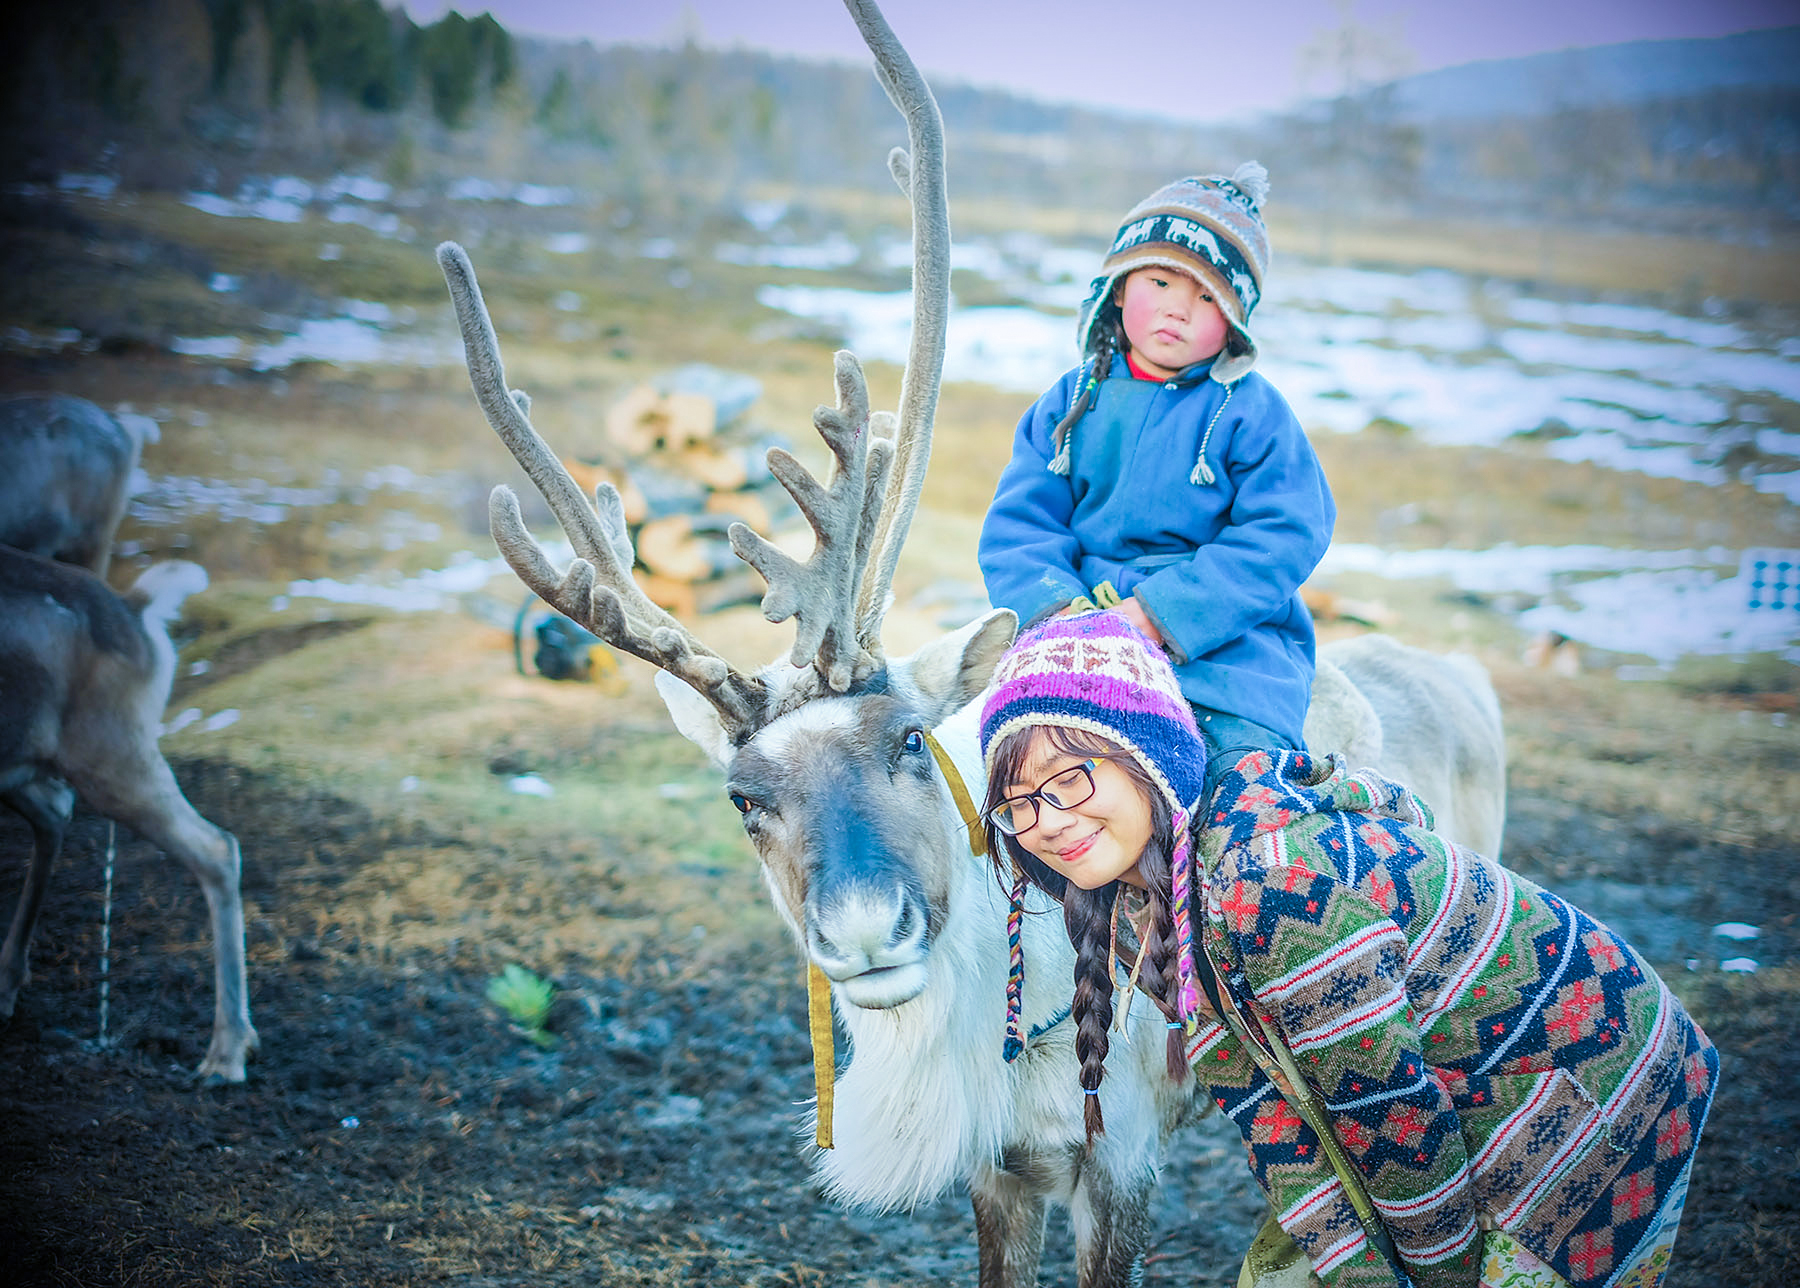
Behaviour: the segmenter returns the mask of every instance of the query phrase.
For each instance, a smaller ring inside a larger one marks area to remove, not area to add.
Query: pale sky
[[[1265,0],[1227,4],[1175,0],[1123,5],[1100,0],[887,0],[882,10],[925,75],[1056,99],[1206,121],[1284,105],[1340,86],[1317,56],[1346,13],[1378,40],[1365,62],[1367,72],[1413,73],[1479,60],[1643,39],[1715,36],[1800,23],[1800,0],[1397,0]],[[469,17],[486,10],[513,32],[591,39],[596,43],[667,43],[689,33],[711,47],[742,45],[800,56],[862,60],[866,55],[854,26],[839,0],[482,0],[403,0],[416,21],[433,21],[452,6]]]

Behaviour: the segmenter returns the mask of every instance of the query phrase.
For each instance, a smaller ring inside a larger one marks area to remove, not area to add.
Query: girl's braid
[[[1142,936],[1145,947],[1144,964],[1140,973],[1143,988],[1155,1001],[1166,1020],[1166,1068],[1171,1081],[1182,1082],[1188,1071],[1185,1046],[1185,1033],[1178,1006],[1177,942],[1172,908],[1161,893],[1168,886],[1168,858],[1161,845],[1153,839],[1138,863],[1148,887],[1146,902],[1150,915]]]
[[[1080,1064],[1080,1082],[1085,1094],[1084,1122],[1088,1144],[1105,1130],[1097,1091],[1102,1081],[1114,1011],[1114,970],[1112,961],[1111,916],[1115,885],[1110,885],[1090,892],[1071,885],[1064,895],[1065,925],[1076,954],[1072,1016],[1076,1024],[1075,1050]]]

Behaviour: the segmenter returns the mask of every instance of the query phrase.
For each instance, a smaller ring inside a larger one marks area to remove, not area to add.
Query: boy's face
[[[1221,352],[1229,327],[1211,292],[1188,274],[1165,266],[1150,266],[1131,271],[1115,290],[1114,299],[1121,309],[1123,327],[1138,368],[1163,379]]]

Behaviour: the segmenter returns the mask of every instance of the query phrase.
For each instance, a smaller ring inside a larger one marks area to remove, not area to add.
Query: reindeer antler
[[[528,419],[529,400],[522,391],[508,391],[496,336],[469,259],[459,244],[445,241],[436,252],[455,305],[474,391],[486,418],[545,499],[569,539],[576,557],[566,572],[559,576],[525,527],[515,493],[502,484],[490,493],[490,527],[501,553],[518,576],[545,601],[600,638],[680,678],[711,701],[726,727],[735,732],[756,726],[766,705],[766,691],[760,680],[737,672],[640,591],[630,573],[635,558],[618,492],[610,483],[599,483],[592,505]]]
[[[911,205],[914,261],[913,291],[914,319],[900,398],[894,464],[884,497],[875,549],[875,577],[864,579],[857,605],[858,637],[875,656],[880,657],[880,629],[893,576],[924,483],[941,380],[950,296],[950,239],[943,129],[940,112],[930,89],[872,0],[845,0],[875,59],[878,79],[907,122],[910,152],[895,147],[888,156],[890,171]]]
[[[895,148],[888,167],[913,206],[914,324],[897,416],[870,412],[863,371],[852,353],[836,354],[837,405],[816,409],[813,421],[835,459],[831,481],[822,486],[785,450],[769,451],[769,468],[795,500],[816,534],[815,550],[802,564],[739,522],[729,532],[733,550],[768,580],[762,611],[771,622],[796,619],[792,664],[813,667],[826,690],[844,693],[885,664],[879,634],[897,561],[922,489],[942,368],[949,296],[949,235],[941,116],[929,89],[872,0],[845,0],[875,58],[878,78],[907,121],[911,151]],[[490,496],[490,527],[506,561],[532,590],[594,635],[679,677],[711,701],[734,742],[771,717],[771,692],[761,679],[738,673],[644,595],[631,576],[634,555],[616,488],[601,482],[591,505],[529,421],[529,401],[521,391],[508,391],[495,335],[468,257],[456,243],[444,242],[437,251],[461,325],[472,384],[486,418],[544,496],[577,556],[560,576],[525,528],[514,493],[501,485]]]
[[[873,440],[865,379],[854,354],[840,350],[835,361],[838,396],[836,408],[818,407],[814,414],[815,426],[834,456],[835,464],[830,484],[824,487],[787,451],[774,447],[766,454],[770,470],[790,494],[815,531],[815,550],[803,565],[744,524],[733,523],[728,532],[734,552],[760,572],[770,585],[762,601],[764,615],[773,622],[796,618],[796,638],[789,659],[797,668],[811,661],[830,690],[842,693],[872,672],[881,659],[861,642],[857,629],[858,596],[879,516],[874,511],[884,494],[893,445]]]
[[[837,462],[829,487],[822,487],[785,452],[771,451],[768,464],[814,528],[817,546],[804,566],[740,524],[730,530],[734,550],[769,580],[762,611],[772,623],[796,617],[796,641],[790,657],[797,667],[811,660],[829,690],[842,693],[883,665],[880,631],[896,566],[923,484],[942,369],[949,294],[949,233],[941,115],[927,85],[878,9],[870,0],[845,0],[874,57],[879,81],[907,120],[910,150],[894,148],[888,156],[890,171],[913,207],[914,320],[898,418],[868,411],[865,378],[853,353],[836,354],[837,407],[816,409],[814,422]],[[892,431],[893,439],[875,437],[878,431]]]

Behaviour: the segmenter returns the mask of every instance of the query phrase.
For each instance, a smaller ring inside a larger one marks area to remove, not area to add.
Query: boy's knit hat
[[[1173,817],[1172,908],[1178,948],[1179,1006],[1184,1022],[1199,1011],[1189,907],[1192,871],[1188,824],[1203,790],[1207,754],[1190,709],[1166,656],[1119,613],[1102,611],[1052,618],[1023,633],[1000,660],[983,705],[979,736],[985,772],[992,778],[995,752],[1010,735],[1025,728],[1049,725],[1090,731],[1119,746],[1142,766],[1168,802]],[[1021,1016],[1023,969],[1020,930],[1026,881],[1016,862],[1008,930],[1011,959],[1008,981],[1006,1060],[1014,1059],[1024,1046]]]
[[[1135,206],[1124,219],[1078,316],[1078,345],[1084,357],[1096,350],[1098,326],[1118,316],[1111,297],[1115,284],[1134,269],[1155,265],[1171,267],[1190,274],[1212,293],[1228,324],[1227,341],[1211,369],[1212,378],[1227,385],[1251,371],[1258,351],[1247,329],[1249,316],[1260,298],[1271,251],[1260,210],[1268,195],[1268,173],[1258,162],[1248,161],[1230,175],[1191,176],[1166,185]]]

